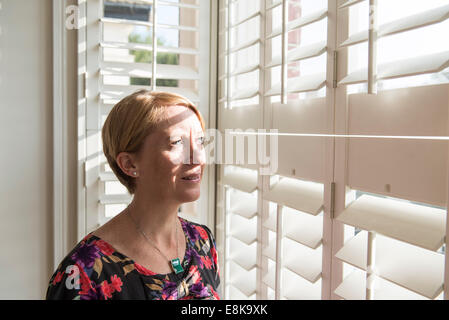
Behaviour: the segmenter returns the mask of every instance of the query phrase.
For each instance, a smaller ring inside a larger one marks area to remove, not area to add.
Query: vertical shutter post
[[[376,233],[372,231],[368,232],[367,253],[367,262],[366,285],[366,300],[374,300],[375,280],[376,275],[375,271],[376,239]]]
[[[157,70],[157,34],[156,30],[157,26],[157,0],[153,0],[152,21],[152,38],[153,43],[151,44],[153,45],[152,52],[153,55],[152,60],[152,82],[151,80],[152,87],[152,91],[156,91],[156,86],[157,78],[156,74]]]
[[[377,4],[377,0],[369,0],[369,32],[368,55],[368,94],[377,94],[377,41],[378,35],[377,12],[378,7]]]
[[[282,249],[283,227],[283,220],[282,216],[283,206],[278,204],[277,207],[277,212],[276,235],[276,261],[275,284],[275,299],[280,301],[281,297],[281,293],[282,271]]]
[[[288,0],[283,0],[282,3],[282,52],[281,57],[282,55],[281,76],[281,103],[286,105],[287,101],[287,93],[288,71],[287,59],[288,47]]]
[[[230,67],[231,61],[231,35],[232,31],[231,24],[231,18],[232,0],[227,0],[227,54],[227,64],[226,68],[227,80],[227,88],[226,86],[227,91],[226,95],[227,99],[227,107],[228,109],[232,109],[231,100],[231,65]]]

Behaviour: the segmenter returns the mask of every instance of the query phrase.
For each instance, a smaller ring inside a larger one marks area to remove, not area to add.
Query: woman
[[[141,90],[121,100],[108,115],[102,131],[104,153],[111,168],[120,181],[134,197],[129,206],[107,223],[84,238],[61,263],[50,280],[46,299],[219,299],[219,270],[214,238],[206,226],[192,223],[177,216],[180,204],[197,200],[200,195],[200,184],[205,163],[204,140],[204,122],[199,112],[191,102],[180,96],[170,93]]]

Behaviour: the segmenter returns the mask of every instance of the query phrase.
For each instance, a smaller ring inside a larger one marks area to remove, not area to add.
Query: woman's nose
[[[196,138],[191,136],[190,139],[190,163],[188,164],[198,164],[203,165],[205,162],[205,152],[204,147],[202,143],[197,140],[200,140]]]

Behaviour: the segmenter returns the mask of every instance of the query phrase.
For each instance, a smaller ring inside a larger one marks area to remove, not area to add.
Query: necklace
[[[179,258],[179,249],[178,251],[179,244],[178,233],[178,229],[176,226],[176,219],[175,221],[176,243],[176,253],[178,257],[174,259],[168,259],[162,252],[149,238],[134,219],[128,209],[128,214],[131,219],[135,225],[137,230],[139,231],[149,244],[153,246],[165,260],[170,261],[170,263],[172,270],[176,273],[174,274],[178,274],[184,271]]]

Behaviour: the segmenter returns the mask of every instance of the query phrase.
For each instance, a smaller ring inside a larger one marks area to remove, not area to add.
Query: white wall
[[[44,297],[52,266],[52,103],[52,7],[51,0],[30,1],[26,0],[2,0],[0,14],[1,33],[0,38],[0,74],[1,78],[0,89],[0,239],[0,299],[40,299]]]

